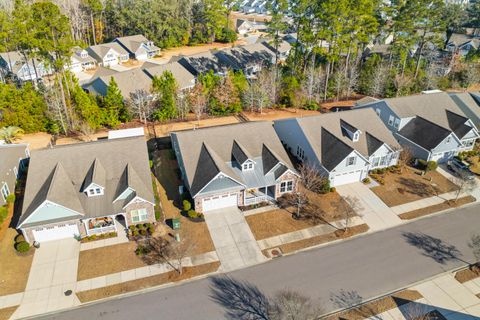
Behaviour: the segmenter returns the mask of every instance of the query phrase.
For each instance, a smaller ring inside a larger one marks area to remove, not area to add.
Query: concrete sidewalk
[[[343,197],[349,196],[358,199],[360,202],[361,209],[357,212],[368,225],[370,227],[370,231],[375,231],[393,227],[403,223],[401,219],[379,198],[367,186],[360,182],[354,183],[336,187],[337,192]]]
[[[298,241],[311,238],[317,236],[328,234],[340,229],[344,228],[345,224],[345,219],[337,221],[330,224],[323,224],[308,228],[296,231],[283,234],[265,239],[259,240],[257,242],[261,250],[269,248],[278,247],[278,246]],[[365,223],[360,217],[356,216],[351,218],[349,223],[349,227],[360,225]]]
[[[129,281],[136,280],[172,271],[173,269],[168,263],[164,263],[147,266],[120,272],[114,273],[94,278],[78,281],[76,285],[76,292],[85,291],[104,287]],[[215,251],[210,252],[191,257],[184,258],[183,267],[190,267],[218,261],[218,257]]]
[[[400,205],[396,206],[390,208],[394,213],[398,215],[415,210],[424,208],[443,203],[447,200],[451,200],[456,198],[456,192],[450,192],[448,193],[440,194],[440,195],[427,198],[414,201]],[[469,194],[461,193],[458,198],[466,197]]]
[[[266,261],[266,257],[262,253],[241,211],[236,207],[230,207],[205,213],[205,220],[222,266],[221,267],[222,271],[231,271],[260,263]]]
[[[80,244],[76,239],[62,239],[64,240],[53,241],[42,243],[40,248],[36,250],[33,260],[26,288],[19,307],[12,316],[12,319],[16,319],[72,307],[80,304],[75,294],[75,292]],[[71,290],[70,294],[66,293]]]

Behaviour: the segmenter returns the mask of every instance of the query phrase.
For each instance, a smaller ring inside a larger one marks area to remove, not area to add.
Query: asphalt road
[[[229,273],[231,279],[247,281],[269,296],[285,288],[299,291],[315,300],[319,299],[325,310],[337,309],[340,297],[349,297],[354,300],[371,298],[402,287],[465,264],[474,258],[468,245],[471,235],[480,232],[480,204],[448,213],[421,220],[388,230],[367,235],[328,246],[281,258],[253,267]],[[90,320],[97,319],[218,319],[233,318],[226,314],[227,309],[213,299],[212,278],[200,280],[128,297],[87,305],[77,309],[53,315],[46,316],[40,319]],[[225,293],[226,300],[232,298]]]

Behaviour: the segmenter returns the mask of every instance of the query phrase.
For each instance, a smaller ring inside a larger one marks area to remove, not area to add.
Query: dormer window
[[[103,195],[104,193],[104,189],[100,187],[96,186],[94,187],[88,188],[86,191],[87,196],[90,196],[88,197]]]
[[[244,171],[253,170],[254,166],[253,162],[246,162],[248,163],[244,163],[242,166],[242,170]]]

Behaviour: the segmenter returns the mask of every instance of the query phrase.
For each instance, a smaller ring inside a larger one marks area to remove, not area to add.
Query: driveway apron
[[[205,213],[205,220],[221,263],[221,270],[225,272],[238,269],[266,261],[265,257],[262,253],[243,215],[239,209],[235,207],[231,207],[212,211]]]
[[[40,247],[35,252],[25,292],[21,303],[19,307],[12,316],[12,319],[16,319],[72,307],[81,304],[75,294],[80,244],[76,239],[64,239],[63,240],[53,241],[42,243]]]

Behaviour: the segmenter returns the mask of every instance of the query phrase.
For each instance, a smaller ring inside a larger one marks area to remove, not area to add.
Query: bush
[[[8,215],[8,211],[7,207],[3,206],[1,207],[0,208],[0,224],[4,222]]]
[[[117,236],[117,232],[111,232],[107,234],[109,235],[107,236],[112,237],[116,237]]]
[[[310,110],[317,111],[319,109],[319,105],[314,101],[310,101],[306,103],[303,107],[304,110]]]
[[[140,229],[139,233],[143,236],[146,236],[147,234],[147,230],[145,229]]]
[[[149,164],[150,168],[153,168],[153,160],[149,160]]]
[[[335,187],[331,187],[330,190],[330,192],[336,192],[336,188]]]
[[[15,244],[15,249],[20,253],[24,253],[29,251],[30,250],[30,246],[28,242],[24,241],[22,241]]]
[[[417,161],[416,161],[418,169],[425,170],[426,170],[427,166],[427,161],[422,159],[417,159]]]
[[[138,256],[142,256],[149,253],[149,249],[147,247],[140,245],[139,245],[135,251],[135,254]]]
[[[134,231],[136,228],[136,226],[134,225],[130,225],[129,228],[130,231]]]
[[[18,234],[15,238],[15,240],[14,238],[15,243],[24,242],[25,240],[24,236],[22,234]]]
[[[362,182],[366,184],[369,184],[370,182],[370,178],[367,177],[363,179]]]
[[[132,232],[132,236],[136,237],[139,236],[139,231],[137,230],[133,230]]]
[[[162,215],[161,216],[161,212],[158,207],[155,207],[155,218],[158,222],[160,220]]]
[[[15,194],[11,194],[7,196],[6,201],[7,203],[11,204],[15,202]]]
[[[88,237],[88,241],[89,240],[93,241],[97,239],[97,235],[92,235]]]
[[[183,200],[183,210],[186,212],[190,211],[192,207],[191,202],[187,200]]]
[[[438,165],[436,161],[428,161],[426,166],[426,170],[429,171],[433,171],[437,169]]]
[[[331,182],[327,179],[326,178],[324,183],[320,188],[319,192],[322,194],[327,194],[325,193],[331,192],[330,183]]]
[[[149,234],[153,234],[155,231],[155,227],[154,226],[150,226],[149,228],[148,226],[148,232]]]
[[[150,228],[152,225],[152,223],[145,223],[144,225],[146,229]]]
[[[137,224],[136,227],[139,231],[145,229],[145,228],[144,224]]]
[[[194,219],[198,218],[202,218],[203,216],[203,214],[199,213],[194,210],[189,210],[187,214],[188,214],[188,217]]]

